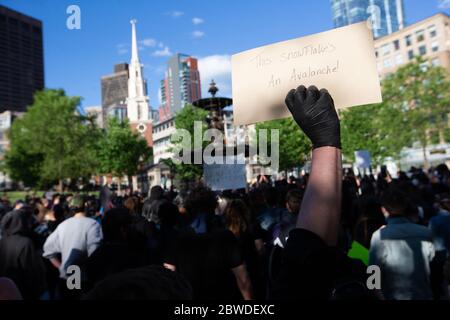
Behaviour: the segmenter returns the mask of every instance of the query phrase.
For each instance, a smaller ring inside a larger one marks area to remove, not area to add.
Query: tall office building
[[[102,102],[102,115],[104,120],[106,121],[108,117],[115,117],[123,121],[126,117],[126,100],[128,96],[128,88],[129,66],[127,63],[122,63],[114,66],[114,73],[101,78]]]
[[[44,89],[43,37],[41,21],[0,5],[0,111],[24,112],[33,101],[33,96],[35,91]]]
[[[334,25],[336,28],[341,27],[359,22],[366,21],[370,18],[372,22],[374,37],[377,38],[393,33],[403,28],[405,24],[404,19],[403,0],[331,0]]]
[[[176,112],[183,108],[185,104],[195,101],[201,98],[201,90],[200,75],[198,69],[198,63],[197,59],[185,54],[176,54],[168,61],[167,66],[166,76],[161,82],[160,94],[161,98],[160,115],[160,120],[163,121],[170,118],[175,115]]]

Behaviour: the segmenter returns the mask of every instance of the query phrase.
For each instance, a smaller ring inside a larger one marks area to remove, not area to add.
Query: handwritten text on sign
[[[302,84],[306,86],[315,85],[320,88],[327,88],[333,97],[336,108],[340,108],[381,102],[381,95],[380,84],[376,64],[372,34],[364,22],[314,35],[253,49],[232,56],[232,80],[234,108],[234,124],[248,124],[287,117],[290,115],[284,103],[286,95],[290,90]]]

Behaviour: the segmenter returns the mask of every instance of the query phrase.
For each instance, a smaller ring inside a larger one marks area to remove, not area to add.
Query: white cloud
[[[439,0],[439,9],[449,9],[450,7],[450,0]]]
[[[159,50],[154,51],[152,55],[156,57],[167,57],[172,55],[172,53],[167,45],[163,48],[165,49]]]
[[[117,52],[119,55],[123,55],[128,53],[129,51],[128,46],[129,48],[129,45],[124,43],[122,43],[117,45]]]
[[[191,33],[193,34],[191,34],[193,38],[202,38],[205,34],[205,32],[198,30],[195,31]]]
[[[204,20],[202,18],[194,17],[192,20],[192,21],[194,25],[198,25],[204,23]]]
[[[208,90],[211,80],[214,80],[219,90],[218,96],[231,97],[231,59],[230,55],[213,55],[199,58],[198,64],[201,80],[202,92],[202,96],[205,97],[209,96]]]
[[[142,46],[147,47],[154,47],[156,46],[158,42],[155,39],[151,38],[148,38],[144,39],[139,41],[139,42]]]
[[[159,66],[154,69],[155,74],[162,75],[165,73],[166,67],[167,66],[162,65],[164,66]]]
[[[166,13],[173,18],[178,18],[184,15],[184,12],[180,11],[173,11]]]

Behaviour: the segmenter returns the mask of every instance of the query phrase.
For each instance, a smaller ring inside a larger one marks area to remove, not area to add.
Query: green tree
[[[341,124],[341,132],[342,150],[345,157],[348,160],[354,161],[354,152],[358,150],[368,150],[370,153],[374,163],[381,163],[388,154],[388,152],[382,143],[382,139],[378,124],[379,124],[380,109],[381,105],[375,104],[377,105],[367,105],[355,107],[343,110],[340,112]]]
[[[443,132],[448,125],[448,114],[450,110],[450,89],[449,75],[447,71],[441,67],[432,66],[430,62],[418,57],[415,61],[400,68],[393,74],[387,77],[383,83],[383,99],[386,101],[384,105],[387,116],[383,119],[387,130],[390,131],[390,142],[404,140],[402,143],[409,141],[419,142],[423,151],[425,168],[429,166],[426,153],[426,149],[430,142],[430,129],[436,129]],[[408,127],[410,136],[404,133],[406,123]],[[396,118],[391,118],[391,113],[396,113]]]
[[[305,162],[310,154],[312,146],[308,138],[304,134],[292,118],[285,119],[275,120],[263,122],[256,125],[257,136],[259,136],[259,130],[264,129],[268,130],[267,133],[267,139],[270,146],[271,142],[271,137],[270,130],[279,130],[279,171],[286,171],[305,164]]]
[[[33,103],[23,117],[15,120],[9,133],[10,147],[5,156],[5,165],[8,173],[15,179],[23,181],[28,186],[37,186],[57,182],[61,191],[64,179],[74,179],[88,177],[95,172],[96,162],[93,147],[99,132],[93,123],[78,112],[80,97],[67,97],[63,90],[43,90],[35,94]]]
[[[109,174],[120,178],[126,175],[130,183],[132,176],[138,173],[139,165],[148,161],[152,154],[152,149],[147,145],[147,141],[132,131],[127,120],[122,122],[113,116],[108,121],[107,127],[98,143],[97,157],[99,162],[98,172],[102,174]]]
[[[175,121],[175,125],[176,129],[182,129],[187,130],[190,134],[192,139],[188,141],[190,150],[194,151],[194,127],[195,122],[200,122],[202,131],[203,132],[208,129],[207,123],[205,121],[208,114],[206,110],[188,104],[176,114]],[[176,164],[170,159],[163,160],[171,169],[174,173],[177,179],[183,183],[187,183],[201,178],[203,171],[202,166],[197,164],[185,164],[187,163]],[[183,141],[173,141],[174,149],[182,146]],[[197,152],[202,152],[204,147],[208,142],[202,142],[202,150],[195,150]]]

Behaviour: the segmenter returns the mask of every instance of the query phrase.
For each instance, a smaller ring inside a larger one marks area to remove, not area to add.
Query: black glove
[[[285,101],[288,108],[292,114],[294,119],[311,141],[314,149],[326,146],[341,148],[340,133],[340,122],[335,109],[333,100],[326,89],[318,90],[315,86],[311,86],[307,89],[302,85],[296,89],[292,89],[288,94]]]

